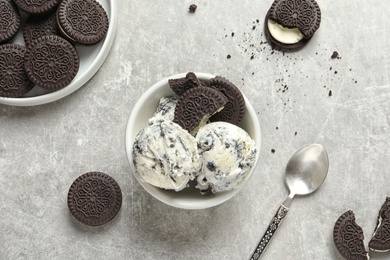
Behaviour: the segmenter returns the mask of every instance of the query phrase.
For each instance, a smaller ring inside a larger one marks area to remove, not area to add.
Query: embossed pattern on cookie
[[[77,73],[79,68],[79,57],[75,48],[67,41],[61,37],[53,35],[43,36],[31,43],[26,52],[25,59],[25,69],[30,80],[37,85],[46,89],[53,90],[61,89],[69,84],[73,80]]]
[[[4,44],[0,46],[0,96],[5,97],[18,97],[22,96],[32,89],[34,85],[29,79],[24,69],[24,56],[26,51],[25,47],[17,44]]]
[[[195,135],[197,131],[201,126],[205,125],[209,118],[215,113],[221,110],[228,101],[226,97],[219,91],[208,87],[196,87],[188,90],[181,95],[178,101],[175,109],[174,118],[174,122],[178,124],[192,134]]]
[[[75,218],[82,223],[87,225],[94,226],[103,225],[115,217],[121,207],[122,201],[122,195],[121,190],[117,182],[107,174],[99,172],[89,172],[80,176],[74,181],[69,190],[67,203],[70,211]]]
[[[0,43],[2,43],[6,42],[11,39],[17,34],[20,24],[20,14],[17,8],[13,3],[12,1],[8,0],[0,0]]]
[[[334,227],[333,233],[333,237],[336,248],[343,257],[348,260],[364,260],[369,259],[368,253],[365,248],[363,241],[364,237],[362,228],[355,222],[355,214],[350,210],[341,215],[337,220]]]
[[[22,10],[29,14],[36,15],[38,15],[47,14],[55,10],[56,7],[60,4],[61,0],[13,0],[18,7]]]
[[[223,121],[228,122],[234,124],[238,124],[242,120],[245,115],[246,108],[245,104],[245,100],[240,90],[232,83],[223,77],[218,76],[210,80],[210,86],[216,89],[226,96],[228,100],[227,104],[224,107],[224,109],[214,114],[209,120],[213,122],[218,121]]]
[[[25,25],[23,29],[23,37],[25,42],[27,46],[33,41],[37,39],[42,36],[49,35],[57,35],[57,25],[55,13],[53,13],[53,14],[45,16],[31,16],[27,18]]]
[[[57,12],[57,21],[60,31],[64,37],[73,42],[84,45],[92,45],[97,43],[104,38],[108,30],[109,24],[108,15],[100,3],[95,0],[63,0],[59,6]]]

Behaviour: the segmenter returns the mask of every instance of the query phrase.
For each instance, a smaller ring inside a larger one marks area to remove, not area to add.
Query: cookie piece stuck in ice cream
[[[355,214],[350,210],[341,215],[337,220],[334,227],[333,233],[333,237],[336,248],[343,257],[348,260],[364,260],[369,259],[368,253],[364,246],[364,237],[362,228],[355,222]]]
[[[374,232],[368,245],[369,249],[376,252],[385,252],[390,251],[390,197],[387,197],[379,212],[377,220],[377,225]]]
[[[208,87],[195,87],[197,88],[192,88],[183,93],[178,101],[175,109],[174,118],[174,122],[176,123],[193,135],[196,135],[196,133],[201,126],[205,125],[211,116],[217,112],[223,109],[228,100],[221,92],[215,89]]]
[[[265,20],[265,35],[271,44],[283,50],[291,51],[300,49],[309,41],[320,26],[321,18],[321,11],[318,3],[314,0],[275,0],[268,11]]]
[[[217,121],[221,121],[228,122],[234,124],[238,124],[242,120],[245,115],[246,109],[245,100],[240,90],[232,83],[228,80],[220,76],[218,76],[210,80],[210,87],[218,90],[227,97],[228,101],[223,110],[216,113],[209,120],[213,122]]]

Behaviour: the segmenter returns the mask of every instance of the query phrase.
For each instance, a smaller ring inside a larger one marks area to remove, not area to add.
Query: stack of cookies
[[[104,38],[108,30],[109,22],[107,14],[103,7],[95,0],[55,0],[39,1],[17,0],[0,0],[0,9],[2,13],[0,17],[0,62],[0,97],[21,97],[31,90],[35,85],[53,91],[63,88],[69,84],[77,75],[81,63],[75,45],[94,45]],[[8,42],[22,29],[25,46]],[[23,25],[22,21],[24,16],[28,17]]]

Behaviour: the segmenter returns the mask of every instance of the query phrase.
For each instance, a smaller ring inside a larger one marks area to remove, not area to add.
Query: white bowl
[[[236,189],[212,195],[201,195],[199,190],[191,187],[178,192],[164,190],[153,186],[147,183],[140,181],[135,173],[135,169],[132,156],[134,140],[139,131],[148,124],[148,119],[152,117],[159,103],[160,98],[164,96],[170,96],[174,94],[168,84],[168,79],[180,78],[185,77],[186,73],[173,75],[158,82],[148,89],[139,99],[135,105],[130,115],[127,125],[125,140],[125,144],[127,156],[132,172],[142,187],[151,195],[162,202],[178,208],[189,209],[202,209],[215,206],[227,201],[237,194],[241,189],[245,187],[245,182]],[[257,152],[255,163],[251,170],[250,175],[253,173],[259,158],[261,143],[261,132],[259,122],[256,113],[248,99],[244,96],[247,110],[245,116],[239,126],[246,130],[251,137],[255,140]],[[195,73],[199,79],[207,81],[215,76],[203,73]]]
[[[105,38],[97,44],[90,46],[85,46],[77,45],[76,48],[80,58],[80,66],[77,74],[70,84],[63,88],[52,92],[39,87],[35,87],[24,96],[22,97],[14,98],[0,97],[0,104],[15,106],[34,106],[49,103],[65,97],[82,87],[86,82],[92,78],[102,65],[108,55],[113,43],[115,37],[117,25],[117,5],[115,0],[97,0],[103,6],[107,13],[109,18],[109,27]],[[18,34],[13,38],[12,43],[15,43],[25,45],[23,38],[22,30],[19,30]]]

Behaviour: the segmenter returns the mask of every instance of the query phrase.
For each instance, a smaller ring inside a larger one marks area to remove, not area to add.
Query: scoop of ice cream
[[[153,121],[159,121],[164,120],[169,121],[173,121],[174,117],[175,109],[179,97],[175,95],[172,96],[162,97],[159,102],[159,104],[153,116],[150,120]]]
[[[198,185],[196,187],[202,191],[210,189],[214,193],[232,190],[238,187],[245,180],[249,177],[250,171],[255,162],[256,156],[256,150],[255,141],[250,137],[248,133],[238,126],[225,122],[213,122],[200,128],[196,136],[197,144],[202,163],[201,171],[197,178]]]
[[[188,186],[188,182],[193,179],[200,169],[200,161],[195,138],[185,130],[178,125],[170,121],[155,121],[150,123],[140,131],[136,137],[133,147],[133,162],[136,170],[136,174],[140,180],[160,188],[179,191]]]

